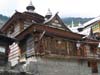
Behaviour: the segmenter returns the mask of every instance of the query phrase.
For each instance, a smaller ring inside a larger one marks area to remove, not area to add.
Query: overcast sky
[[[59,12],[59,15],[62,17],[95,17],[100,15],[100,0],[32,0],[33,4],[35,7],[36,8],[35,11],[36,12],[42,15],[45,15],[48,9],[49,7],[50,9],[53,14],[57,12]],[[26,11],[26,6],[29,4],[30,0],[1,0],[0,3],[0,14],[7,15],[5,16],[9,16],[13,15],[13,14],[15,11],[16,10],[20,12],[22,12]]]

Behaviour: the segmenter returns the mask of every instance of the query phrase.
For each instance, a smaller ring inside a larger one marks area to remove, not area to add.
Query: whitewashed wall
[[[36,75],[92,75],[91,72],[91,68],[88,67],[87,61],[83,61],[81,62],[74,59],[75,60],[71,59],[72,60],[66,59],[49,59],[37,58],[37,63],[36,61],[33,65],[32,63],[28,65],[27,65],[26,69],[27,71],[31,71],[32,73],[32,70],[35,74]],[[30,68],[28,67],[31,66]]]

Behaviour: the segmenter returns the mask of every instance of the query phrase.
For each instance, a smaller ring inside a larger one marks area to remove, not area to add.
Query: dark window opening
[[[88,67],[91,67],[91,64],[89,60],[88,63]]]
[[[98,73],[98,71],[97,62],[91,62],[92,64],[91,63],[92,67],[91,65],[92,69],[92,73]]]

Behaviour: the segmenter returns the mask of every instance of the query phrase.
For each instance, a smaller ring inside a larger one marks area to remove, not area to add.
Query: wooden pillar
[[[43,41],[42,43],[43,39],[39,40],[40,36],[40,33],[31,33],[31,35],[32,35],[34,40],[34,44],[35,54],[37,55],[41,55],[42,54],[44,49],[42,48],[44,48],[43,45]]]

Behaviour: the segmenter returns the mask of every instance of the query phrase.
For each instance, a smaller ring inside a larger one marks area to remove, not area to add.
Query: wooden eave
[[[98,46],[98,45],[100,42],[100,41],[93,39],[86,39],[82,42],[84,43],[92,45]]]
[[[29,19],[29,20],[33,20],[36,21],[37,23],[42,23],[44,21],[44,17],[36,13],[32,14],[31,13],[25,13],[25,12],[24,13],[21,13],[16,11],[15,14],[13,14],[13,16],[5,24],[1,29],[2,32],[5,32],[7,30],[7,28],[9,28],[9,26],[11,26],[11,24],[13,24],[14,21],[16,21],[16,20],[20,20],[20,19],[22,20],[25,21],[25,20]],[[40,16],[38,17],[38,16]],[[39,18],[40,17],[40,18]]]
[[[67,29],[67,27],[64,23],[60,18],[58,15],[58,13],[56,13],[52,19],[45,24],[51,23],[56,17],[57,17],[61,24],[66,30],[71,31],[68,27]]]
[[[37,23],[43,23],[44,21],[44,17],[39,15],[40,14],[34,13],[25,12],[23,13],[22,14],[24,21],[26,19],[33,20]]]
[[[84,27],[85,28],[86,28],[100,21],[96,21]]]
[[[5,32],[7,29],[7,27],[8,29],[10,25],[17,19],[18,19],[18,18],[21,14],[21,13],[16,11],[14,15],[13,13],[13,16],[5,23],[1,29],[2,32]]]
[[[83,30],[94,24],[95,24],[100,21],[96,21],[82,28],[82,30]]]
[[[24,12],[23,15],[26,15],[28,17],[29,16],[33,18],[37,18],[35,19],[42,21],[43,22],[44,21],[44,17],[43,16],[39,14],[34,12],[35,13]]]
[[[17,39],[8,37],[6,35],[2,34],[0,34],[0,42],[3,42],[7,44],[12,44],[13,42],[17,42]]]
[[[27,34],[29,34],[34,31],[34,29],[39,32],[41,32],[46,31],[46,35],[52,35],[61,37],[69,39],[79,40],[84,36],[82,35],[71,32],[62,30],[55,28],[50,27],[48,26],[36,24],[32,24],[32,25],[18,35],[15,37],[20,40],[24,38]]]

